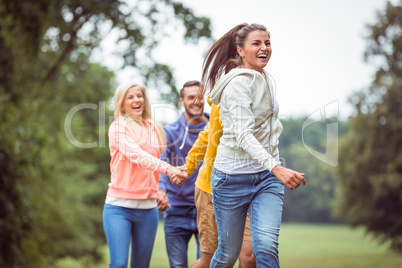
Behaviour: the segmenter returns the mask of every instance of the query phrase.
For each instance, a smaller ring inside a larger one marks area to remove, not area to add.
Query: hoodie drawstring
[[[185,132],[182,144],[181,145],[179,148],[181,151],[183,149],[186,139],[188,132],[188,128],[189,130],[188,126],[186,126],[185,131]]]
[[[249,86],[247,87],[250,88],[251,87],[255,80],[256,74],[255,76],[255,72],[253,72],[253,79]]]

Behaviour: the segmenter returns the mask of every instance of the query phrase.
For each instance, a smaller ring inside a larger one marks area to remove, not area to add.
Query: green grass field
[[[280,236],[279,257],[280,255],[281,268],[390,268],[402,268],[402,255],[397,255],[387,250],[387,245],[380,244],[369,236],[365,236],[363,229],[352,229],[346,226],[338,225],[317,225],[295,224],[283,224],[281,229]],[[160,223],[151,262],[151,268],[167,268],[169,267],[164,240],[163,227]],[[64,260],[57,265],[57,268],[74,268],[89,267],[77,263],[71,260]],[[194,239],[190,244],[189,264],[193,263],[196,259],[195,252],[196,245]],[[108,257],[107,246],[104,250],[106,256],[105,263],[96,267],[108,267]]]
[[[402,268],[402,255],[397,255],[389,251],[387,245],[380,244],[370,236],[366,236],[362,229],[352,229],[348,227],[339,225],[312,225],[284,224],[281,229],[280,236],[279,256],[282,268],[364,268]]]

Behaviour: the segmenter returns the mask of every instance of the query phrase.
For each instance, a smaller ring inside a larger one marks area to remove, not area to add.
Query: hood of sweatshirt
[[[252,80],[251,84],[248,86],[251,86],[258,75],[262,76],[262,74],[256,71],[251,69],[241,68],[234,68],[228,73],[221,77],[215,85],[210,96],[210,101],[216,105],[218,105],[220,102],[222,94],[227,85],[236,77],[240,75],[246,75],[251,76]],[[268,73],[264,70],[264,73],[266,77],[268,77]]]
[[[183,112],[180,117],[174,122],[164,127],[168,143],[168,148],[166,152],[161,155],[161,159],[168,162],[174,166],[180,166],[185,164],[185,158],[198,137],[199,132],[203,130],[208,121],[197,124],[189,124],[185,119]],[[172,206],[194,206],[194,184],[197,178],[198,172],[197,168],[182,185],[173,185],[165,174],[160,174],[159,188],[167,191],[169,202]],[[208,119],[210,114],[204,113],[204,114]]]
[[[177,120],[176,124],[177,123],[183,127],[185,128],[188,127],[190,131],[198,131],[198,132],[204,128],[205,124],[205,122],[202,122],[198,124],[190,124],[186,121],[185,117],[185,113],[183,112]],[[207,122],[209,119],[209,114],[205,112],[202,114],[207,118]]]

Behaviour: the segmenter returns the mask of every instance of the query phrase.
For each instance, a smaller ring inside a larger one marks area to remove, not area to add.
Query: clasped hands
[[[187,180],[188,176],[188,173],[186,172],[186,168],[182,167],[175,167],[171,166],[167,169],[166,173],[173,185],[180,185]],[[169,201],[166,192],[166,190],[158,190],[157,195],[157,206],[159,211],[164,211],[168,208],[170,207]]]
[[[169,178],[173,185],[180,185],[187,180],[188,176],[187,170],[186,168],[182,166],[183,167],[175,166],[177,167],[171,166],[167,169],[167,170],[166,174]]]

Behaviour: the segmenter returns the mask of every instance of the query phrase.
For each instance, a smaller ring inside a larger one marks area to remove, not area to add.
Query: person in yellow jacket
[[[195,183],[195,203],[197,210],[197,222],[199,233],[199,239],[202,255],[190,268],[209,267],[211,260],[218,245],[218,234],[212,201],[210,180],[218,145],[219,145],[223,126],[220,117],[220,105],[216,105],[211,103],[208,95],[207,102],[211,107],[210,120],[203,130],[199,133],[198,138],[195,142],[191,150],[187,154],[185,166],[190,176],[203,160],[202,165],[199,170],[199,174]],[[252,248],[249,217],[247,217],[243,245],[241,253],[239,257],[239,267],[255,267],[255,262]]]

